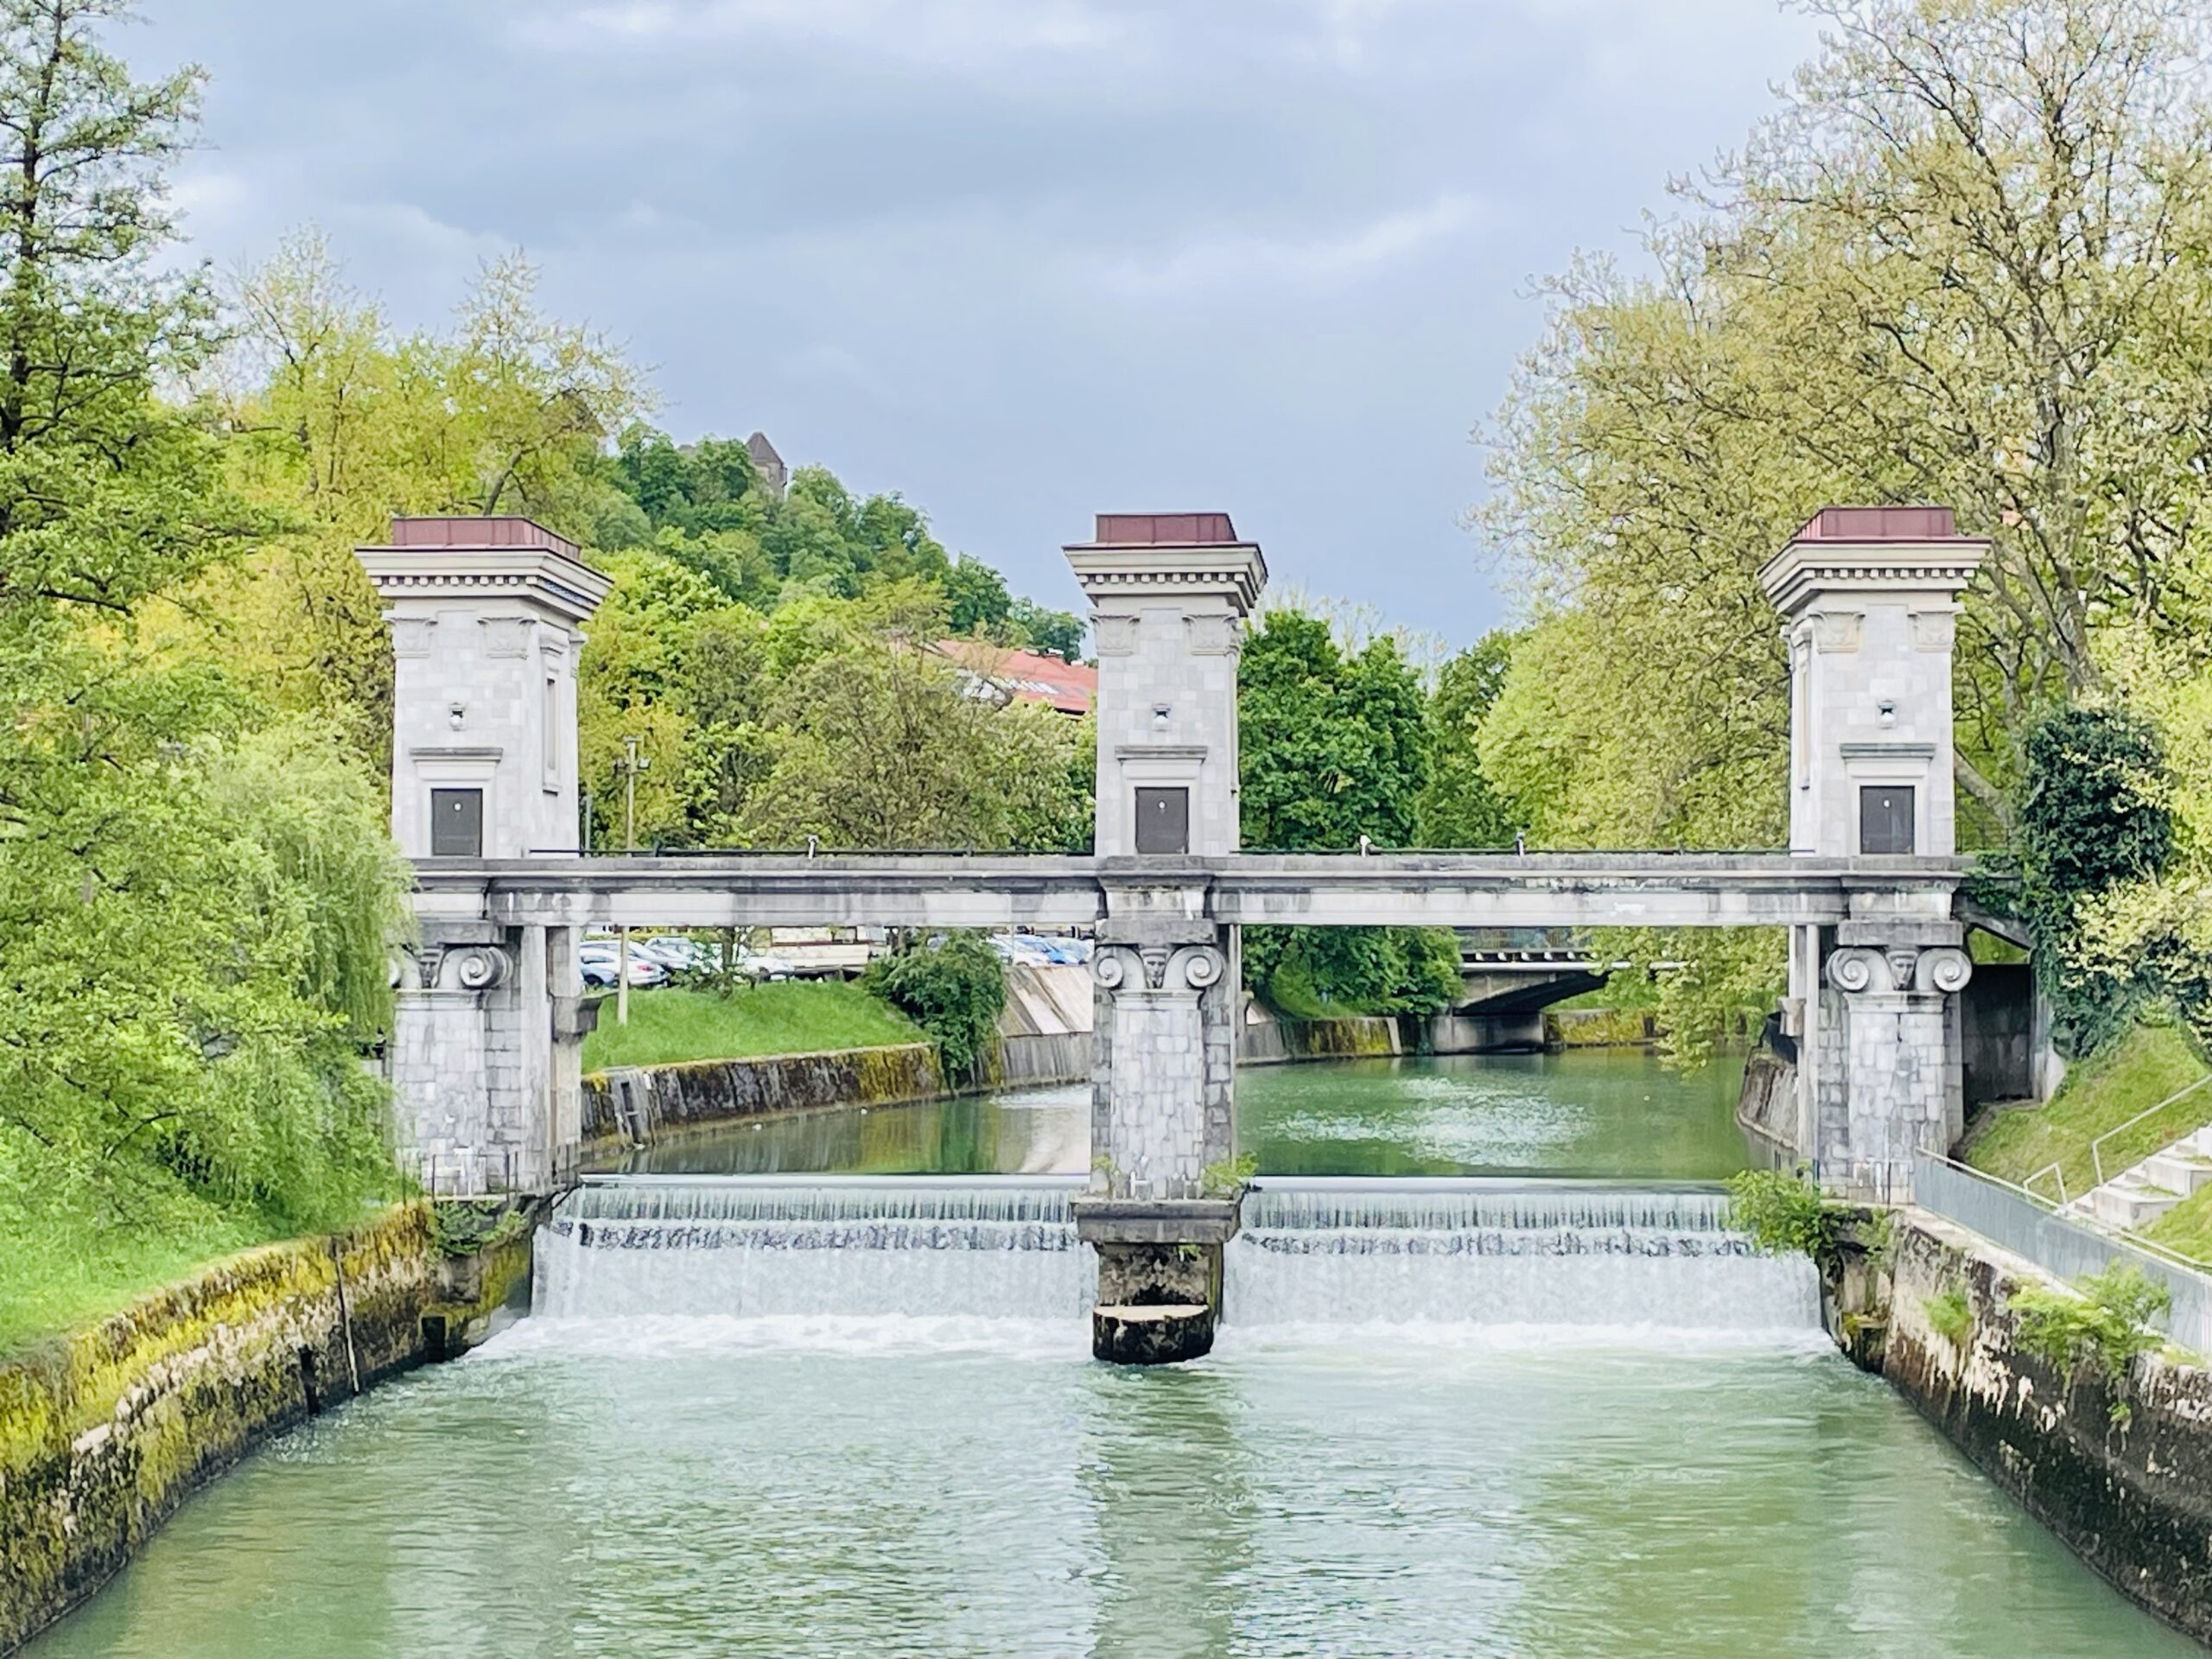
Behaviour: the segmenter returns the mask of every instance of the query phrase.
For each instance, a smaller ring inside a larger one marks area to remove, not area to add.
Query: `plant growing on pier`
[[[2171,1296],[2166,1287],[2149,1280],[2135,1264],[2123,1262],[2077,1281],[2074,1290],[2034,1284],[2014,1291],[2006,1306],[2016,1319],[2016,1344],[2065,1375],[2069,1382],[2084,1364],[2091,1367],[2109,1383],[2120,1383],[2136,1357],[2161,1349],[2166,1338],[2151,1324],[2171,1310]],[[2125,1402],[2114,1402],[2113,1421],[2124,1425],[2128,1414]]]
[[[1973,1328],[1973,1312],[1963,1287],[1955,1282],[1938,1294],[1924,1300],[1922,1308],[1930,1327],[1956,1351],[1963,1348]]]
[[[1802,1172],[1755,1170],[1740,1172],[1729,1179],[1732,1225],[1748,1235],[1761,1251],[1770,1254],[1802,1254],[1821,1262],[1834,1255],[1845,1211],[1825,1202],[1819,1190]]]
[[[1206,1166],[1201,1172],[1199,1185],[1201,1197],[1217,1198],[1232,1197],[1249,1182],[1257,1171],[1257,1160],[1255,1154],[1247,1153]]]

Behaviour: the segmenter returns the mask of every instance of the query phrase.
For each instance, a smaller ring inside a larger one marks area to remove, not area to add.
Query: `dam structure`
[[[401,956],[397,1021],[387,1058],[407,1158],[435,1193],[557,1192],[574,1181],[580,1135],[579,1050],[594,1009],[582,996],[576,945],[587,927],[1080,926],[1094,935],[1090,1174],[1071,1216],[1100,1265],[1097,1351],[1171,1358],[1204,1351],[1220,1306],[1228,1247],[1245,1219],[1221,1174],[1234,1156],[1239,928],[1247,924],[1560,929],[1774,926],[1789,931],[1790,982],[1780,1031],[1799,1058],[1783,1139],[1831,1191],[1892,1200],[1909,1196],[1914,1154],[1946,1148],[1962,1126],[1961,992],[1970,979],[1951,782],[1951,656],[1956,598],[1984,551],[1938,508],[1824,508],[1763,573],[1792,653],[1791,847],[1742,852],[1244,853],[1239,844],[1236,663],[1244,628],[1268,580],[1264,556],[1220,513],[1100,514],[1093,537],[1065,550],[1088,599],[1099,663],[1096,854],[1076,858],[831,851],[592,856],[578,850],[574,662],[606,582],[574,546],[520,518],[402,519],[361,561],[385,601],[395,645],[394,833],[416,865],[417,935]],[[1582,987],[1571,972],[1546,980],[1562,997]]]

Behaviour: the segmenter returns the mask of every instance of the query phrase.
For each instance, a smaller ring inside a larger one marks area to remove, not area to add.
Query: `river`
[[[344,1659],[891,1655],[1462,1655],[1504,1659],[1706,1659],[1839,1654],[1917,1659],[2159,1659],[2201,1651],[2123,1602],[1966,1465],[1886,1387],[1842,1362],[1813,1325],[1809,1272],[1745,1253],[1707,1193],[1605,1183],[1272,1191],[1230,1252],[1230,1322],[1209,1359],[1173,1371],[1122,1372],[1089,1363],[1062,1185],[976,1185],[864,1223],[871,1188],[829,1200],[785,1186],[665,1179],[580,1194],[545,1243],[537,1316],[457,1363],[415,1374],[288,1437],[194,1500],[106,1592],[30,1649],[36,1659]],[[1303,1173],[1708,1177],[1741,1161],[1725,1128],[1726,1081],[1674,1079],[1635,1057],[1575,1055],[1547,1061],[1356,1064],[1249,1072],[1241,1082],[1246,1143],[1265,1168]],[[1081,1102],[1067,1092],[781,1123],[685,1146],[694,1162],[969,1172],[1063,1166]]]
[[[1243,1068],[1237,1082],[1240,1145],[1266,1173],[1350,1175],[1549,1175],[1651,1179],[1718,1179],[1745,1166],[1745,1142],[1732,1119],[1741,1065],[1728,1059],[1686,1077],[1640,1052],[1591,1050],[1557,1054],[1381,1059]],[[677,1139],[632,1157],[625,1166],[645,1173],[741,1173],[802,1171],[893,1173],[1081,1173],[1088,1169],[1088,1086],[1060,1086],[887,1109],[837,1110],[764,1121],[741,1129]]]

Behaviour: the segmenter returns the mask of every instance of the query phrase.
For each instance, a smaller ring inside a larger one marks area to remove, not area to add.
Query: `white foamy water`
[[[1246,1198],[1243,1230],[1228,1249],[1224,1320],[1229,1329],[1308,1341],[1359,1327],[1376,1338],[1515,1346],[1556,1341],[1644,1346],[1726,1337],[1787,1343],[1817,1330],[1817,1284],[1808,1262],[1763,1256],[1727,1225],[1726,1197],[1713,1189],[1653,1189],[1552,1182],[1268,1181]],[[996,1321],[1058,1329],[1075,1345],[1095,1287],[1095,1260],[1074,1235],[1071,1181],[805,1179],[620,1179],[588,1185],[565,1199],[539,1240],[534,1310],[545,1322],[619,1321],[644,1335],[650,1321],[713,1321],[669,1340],[825,1347],[971,1344]],[[580,1340],[543,1327],[530,1341]]]
[[[538,1239],[532,1312],[550,1319],[620,1319],[674,1315],[728,1319],[848,1318],[1077,1319],[1087,1315],[1096,1278],[1090,1254],[1077,1242],[1067,1205],[1073,1184],[999,1181],[722,1179],[628,1179],[590,1184],[564,1199]]]
[[[1246,1199],[1243,1230],[1227,1249],[1224,1320],[1237,1328],[1347,1324],[1524,1331],[1558,1328],[1648,1337],[1666,1332],[1803,1332],[1818,1328],[1817,1278],[1805,1259],[1763,1256],[1727,1224],[1726,1195],[1711,1189],[1657,1190],[1550,1183],[1268,1182]]]

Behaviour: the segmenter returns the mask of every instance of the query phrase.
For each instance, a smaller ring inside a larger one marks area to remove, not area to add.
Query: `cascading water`
[[[591,1181],[563,1198],[538,1238],[532,1311],[549,1318],[601,1319],[648,1315],[1081,1318],[1089,1307],[1096,1269],[1076,1237],[1068,1203],[1081,1180],[809,1178],[613,1179]]]
[[[1817,1286],[1808,1262],[1762,1256],[1727,1224],[1726,1195],[1715,1187],[1668,1189],[1569,1182],[1267,1179],[1246,1197],[1242,1231],[1228,1248],[1224,1319],[1233,1328],[1376,1322],[1444,1325],[1656,1328],[1681,1332],[1803,1331],[1817,1324]],[[613,1178],[590,1182],[563,1200],[539,1239],[534,1306],[540,1315],[575,1319],[648,1316],[1082,1319],[1090,1304],[1096,1266],[1076,1236],[1070,1205],[1080,1178]]]
[[[1373,1322],[1525,1326],[1656,1328],[1683,1332],[1805,1330],[1818,1324],[1817,1282],[1808,1262],[1764,1256],[1727,1224],[1728,1197],[1716,1187],[1665,1189],[1559,1182],[1267,1179],[1246,1198],[1242,1231],[1228,1248],[1224,1319],[1234,1326]]]

